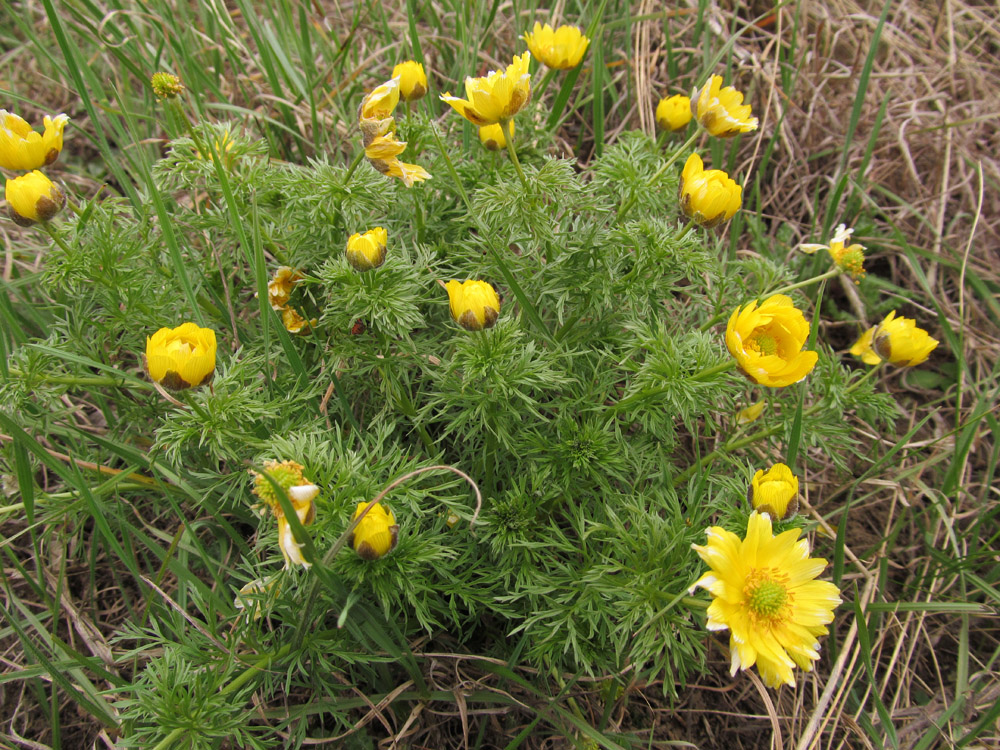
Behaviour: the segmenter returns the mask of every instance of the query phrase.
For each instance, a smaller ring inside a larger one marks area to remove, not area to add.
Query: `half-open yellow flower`
[[[501,303],[496,291],[488,282],[477,280],[467,280],[463,282],[452,280],[444,284],[449,296],[450,310],[453,320],[467,330],[477,331],[493,327],[498,319]]]
[[[795,514],[798,509],[798,493],[799,483],[797,478],[785,463],[777,463],[767,471],[759,470],[753,476],[749,495],[752,506],[759,513],[766,513],[774,520],[782,520]]]
[[[12,170],[33,170],[53,163],[58,157],[63,145],[63,132],[69,117],[63,113],[53,117],[47,116],[43,118],[44,132],[40,134],[32,130],[31,126],[21,117],[0,109],[0,167]]]
[[[714,74],[701,89],[695,88],[691,97],[691,107],[692,113],[702,127],[712,135],[718,137],[729,137],[756,130],[758,126],[758,119],[751,116],[751,106],[743,103],[743,94],[731,86],[722,87],[722,77]]]
[[[439,97],[451,106],[461,115],[477,126],[490,125],[509,120],[525,106],[530,98],[530,75],[528,71],[530,53],[526,52],[519,56],[515,56],[512,63],[503,71],[492,71],[486,76],[477,78],[467,77],[465,81],[467,99],[456,98],[447,91]]]
[[[391,116],[400,99],[400,80],[395,77],[381,84],[363,98],[359,111],[359,120],[368,119],[381,120]]]
[[[532,55],[549,68],[564,70],[574,68],[580,63],[589,45],[589,40],[578,27],[566,25],[561,26],[554,30],[549,24],[542,25],[536,21],[532,31],[524,33],[524,38]]]
[[[773,387],[784,387],[800,381],[812,370],[819,357],[815,351],[801,351],[808,339],[810,327],[802,312],[795,307],[791,299],[784,295],[773,295],[758,306],[756,301],[735,310],[728,321],[726,336],[727,347],[744,373],[758,384]]]
[[[770,517],[754,512],[750,517],[745,540],[718,526],[707,528],[708,544],[691,546],[711,568],[691,586],[708,589],[713,598],[708,610],[707,629],[714,631],[730,629],[731,675],[756,665],[765,683],[771,687],[795,684],[793,670],[796,665],[808,672],[820,655],[817,637],[828,633],[826,625],[833,621],[833,611],[842,601],[837,588],[832,583],[814,580],[826,566],[826,559],[809,558],[809,543],[798,538],[802,530],[793,529],[774,537]]]
[[[896,314],[894,310],[873,330],[873,348],[876,353],[894,365],[912,367],[923,363],[940,342],[931,337],[927,331],[916,327],[915,319],[895,318]]]
[[[655,115],[656,122],[661,129],[673,132],[685,128],[692,119],[691,102],[689,97],[682,95],[675,95],[660,100],[656,108]]]
[[[397,545],[399,528],[390,509],[380,502],[372,508],[359,523],[350,536],[349,543],[361,557],[370,561],[384,556]],[[352,521],[358,518],[370,504],[363,501],[358,504],[352,517]]]
[[[478,128],[479,137],[484,147],[492,151],[500,151],[505,149],[507,145],[504,128],[501,124],[495,124]],[[507,126],[512,137],[515,130],[515,121],[511,120]]]
[[[705,170],[703,162],[699,155],[692,153],[686,162],[681,176],[680,197],[680,206],[687,216],[706,228],[712,228],[732,218],[741,206],[742,187],[732,180],[727,173],[721,170]]]
[[[42,172],[35,170],[19,177],[6,180],[5,195],[8,205],[8,214],[13,221],[21,226],[29,226],[36,223],[50,220],[62,209],[66,201],[65,195],[60,188],[49,180]]]
[[[209,328],[202,328],[190,322],[175,328],[161,328],[151,337],[147,337],[146,348],[146,367],[151,378],[164,387],[174,390],[180,390],[201,385],[211,380],[215,370],[217,345],[215,331]]]
[[[368,271],[379,267],[385,262],[387,248],[387,230],[381,227],[376,227],[361,234],[356,232],[348,240],[345,254],[347,260],[354,269],[360,272]]]
[[[428,82],[422,63],[410,60],[396,65],[392,72],[392,77],[399,80],[399,89],[400,97],[405,101],[409,102],[418,100],[427,94]]]
[[[859,338],[849,350],[851,354],[862,359],[865,364],[872,365],[877,365],[883,360],[874,350],[872,346],[876,327],[874,326],[867,329]]]

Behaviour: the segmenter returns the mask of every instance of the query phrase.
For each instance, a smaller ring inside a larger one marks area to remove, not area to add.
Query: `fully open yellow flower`
[[[480,140],[484,147],[492,151],[500,151],[505,149],[507,145],[504,128],[501,124],[495,124],[478,128]],[[507,126],[511,135],[515,132],[515,123],[512,119]]]
[[[939,341],[931,337],[927,331],[916,327],[915,320],[904,318],[895,318],[896,314],[894,310],[873,330],[873,348],[878,355],[895,365],[912,367],[923,363],[938,345]]]
[[[146,350],[146,366],[150,377],[159,384],[174,390],[180,390],[201,385],[208,382],[214,374],[217,348],[215,331],[209,328],[202,328],[193,323],[185,323],[175,329],[161,328],[151,337],[147,337]]]
[[[732,218],[741,206],[742,187],[733,181],[726,172],[719,170],[705,170],[703,162],[699,155],[692,153],[686,162],[681,176],[680,205],[685,214],[702,226],[711,228]]]
[[[493,327],[497,321],[500,309],[500,301],[496,291],[488,282],[476,280],[467,280],[463,282],[452,280],[444,284],[449,296],[450,311],[454,320],[466,330],[477,331]]]
[[[728,322],[726,334],[727,347],[744,373],[758,384],[773,387],[784,387],[800,381],[812,370],[819,358],[815,351],[801,351],[809,336],[809,323],[786,295],[773,295],[758,306],[756,301],[735,310]]]
[[[467,99],[456,98],[447,91],[439,97],[451,106],[461,115],[477,126],[490,125],[509,120],[523,108],[530,98],[530,75],[528,71],[530,53],[526,52],[520,56],[515,56],[512,63],[503,71],[491,71],[487,76],[477,78],[467,77],[465,81]]]
[[[345,254],[348,261],[353,268],[360,272],[368,271],[377,268],[385,262],[388,235],[387,230],[381,227],[376,227],[361,234],[356,232],[348,240]]]
[[[21,226],[29,226],[38,222],[45,222],[54,217],[65,205],[66,198],[61,189],[47,178],[42,172],[35,170],[19,177],[6,180],[5,195],[8,205],[8,214],[13,221]]]
[[[361,557],[370,561],[384,556],[397,545],[399,528],[390,509],[380,502],[369,511],[354,530],[349,540],[350,544]],[[356,510],[352,517],[352,521],[358,518],[370,504],[363,501],[358,503]]]
[[[773,536],[771,519],[754,511],[750,518],[745,540],[719,526],[706,529],[708,540],[705,546],[691,545],[710,568],[691,588],[702,587],[709,591],[713,599],[707,611],[709,631],[730,629],[731,673],[756,665],[765,683],[771,687],[795,683],[792,669],[797,665],[808,672],[819,657],[818,636],[828,633],[826,625],[833,621],[833,611],[842,601],[837,588],[832,583],[814,580],[826,566],[826,559],[810,558],[807,540],[799,540],[800,530],[795,529]]]
[[[655,117],[658,126],[665,131],[676,131],[685,128],[692,119],[691,102],[689,97],[681,95],[675,95],[660,100],[656,108]]]
[[[428,81],[423,66],[418,62],[410,60],[396,65],[392,72],[392,77],[399,80],[399,89],[400,97],[405,101],[409,102],[418,100],[426,94],[428,89]]]
[[[549,68],[564,70],[576,67],[581,61],[589,45],[589,40],[578,27],[566,25],[554,29],[548,24],[542,25],[536,21],[532,31],[524,33],[524,38],[532,55]]]
[[[751,116],[751,106],[743,103],[743,94],[730,86],[722,88],[722,77],[714,74],[701,89],[694,89],[691,98],[692,113],[702,127],[712,135],[718,137],[729,137],[756,130],[758,126],[758,119]]]
[[[865,364],[874,365],[881,363],[882,359],[872,348],[874,334],[877,327],[874,326],[867,329],[854,344],[849,350],[852,355],[860,357]]]
[[[798,509],[798,480],[789,467],[783,463],[777,463],[767,471],[758,470],[753,477],[750,490],[750,499],[754,510],[767,514],[775,520],[782,520],[795,514]]]
[[[53,163],[58,157],[63,145],[63,132],[69,117],[63,113],[53,117],[47,116],[43,117],[44,133],[34,132],[29,124],[21,117],[0,109],[0,167],[12,170],[33,170]]]

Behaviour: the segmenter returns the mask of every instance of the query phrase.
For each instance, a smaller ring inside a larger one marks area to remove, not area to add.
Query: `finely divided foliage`
[[[851,529],[832,503],[817,511],[821,494],[857,494],[849,472],[881,481],[905,447],[890,436],[902,416],[900,374],[936,373],[956,335],[918,307],[888,316],[850,351],[830,340],[828,282],[842,282],[858,311],[890,287],[848,228],[815,232],[819,256],[770,250],[753,170],[736,155],[765,125],[751,73],[727,64],[730,45],[705,36],[705,56],[670,50],[678,83],[645,98],[620,85],[615,66],[630,8],[607,3],[534,16],[497,4],[408,5],[397,18],[378,3],[317,15],[309,4],[125,8],[97,20],[43,4],[58,55],[49,74],[67,82],[66,115],[44,118],[44,133],[0,109],[0,161],[16,226],[0,297],[0,472],[11,495],[6,508],[5,645],[15,648],[30,709],[47,723],[21,732],[52,746],[91,746],[102,736],[122,747],[297,747],[323,742],[363,748],[390,737],[400,746],[497,747],[565,742],[597,747],[647,746],[668,734],[629,699],[681,705],[696,685],[729,685],[721,661],[772,702],[838,688],[844,636],[870,638],[866,598],[844,576]],[[897,739],[879,696],[854,699],[869,735]],[[614,91],[661,124],[658,139],[605,110]],[[137,46],[153,17],[170,26],[161,55]],[[379,28],[397,44],[372,50],[361,37]],[[66,702],[90,719],[83,731],[67,726]],[[28,87],[4,104],[33,114]],[[28,43],[44,44],[35,26],[18,25]]]

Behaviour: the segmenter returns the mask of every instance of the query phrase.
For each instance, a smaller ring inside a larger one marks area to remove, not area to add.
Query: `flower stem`
[[[530,191],[530,189],[516,153],[513,141],[513,135],[512,128],[508,126],[511,120],[500,120],[500,125],[504,132],[507,150],[511,160],[515,167],[525,191]]]
[[[696,220],[692,217],[686,224],[683,228],[678,231],[673,238],[675,242],[677,242],[684,238],[693,226],[697,224]]]
[[[52,240],[65,252],[70,255],[73,253],[70,248],[66,243],[59,235],[53,227],[48,224],[48,222],[40,222],[37,226],[47,233]]]
[[[688,139],[686,142],[676,149],[669,159],[667,159],[647,182],[647,187],[652,186],[672,164],[676,162],[690,146],[692,146],[700,133],[697,129]],[[628,200],[621,206],[616,217],[616,223],[621,222],[635,203],[638,197],[633,191]]]
[[[354,159],[350,165],[344,179],[343,186],[345,187],[349,184],[354,173],[360,162],[365,155],[363,149]]]
[[[789,285],[770,292],[763,296],[771,296],[779,294],[786,294],[791,291],[811,285],[811,284],[827,280],[842,273],[838,268],[833,268],[824,273],[806,280]]]

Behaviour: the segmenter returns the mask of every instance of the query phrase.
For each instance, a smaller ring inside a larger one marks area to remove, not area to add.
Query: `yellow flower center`
[[[776,339],[772,336],[766,333],[760,333],[753,337],[749,342],[750,346],[755,349],[760,353],[764,355],[773,355],[777,353],[778,347]]]
[[[787,575],[773,569],[753,569],[746,581],[743,592],[747,602],[751,619],[762,620],[771,620],[779,617],[782,612],[791,602],[792,596],[787,589]]]

